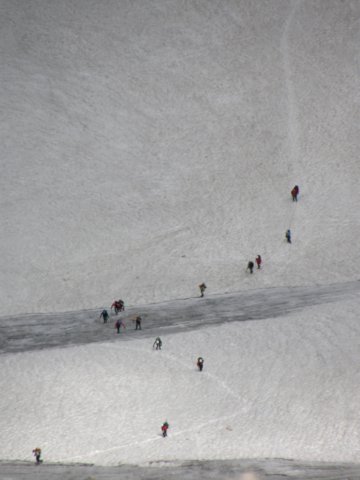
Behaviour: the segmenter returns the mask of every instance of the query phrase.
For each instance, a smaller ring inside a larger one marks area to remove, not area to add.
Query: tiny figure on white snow
[[[118,335],[120,332],[121,327],[126,328],[125,324],[119,319],[115,322],[115,327],[117,330]]]
[[[199,371],[202,371],[203,369],[204,359],[202,357],[198,357],[197,361],[197,365],[199,369]]]
[[[100,319],[103,318],[103,322],[104,324],[107,323],[108,319],[109,319],[109,315],[106,309],[104,309],[101,314],[100,317]]]
[[[287,241],[287,242],[291,244],[292,243],[291,240],[291,232],[289,228],[286,232],[285,236]]]
[[[298,185],[295,185],[291,191],[292,200],[297,202],[297,198],[299,193],[299,189]]]
[[[38,447],[37,447],[32,451],[35,458],[36,464],[38,464],[42,463],[43,460],[41,458],[41,449]]]
[[[204,293],[207,287],[205,283],[201,283],[199,286],[200,292],[200,296],[203,297],[204,297]]]
[[[121,311],[124,311],[125,309],[124,305],[124,301],[120,299],[114,301],[111,306],[111,309],[114,309],[115,313],[116,314],[117,314]]]
[[[253,273],[254,263],[251,261],[249,261],[247,266],[247,270],[249,270],[251,274]]]
[[[135,320],[135,330],[140,330],[142,329],[141,326],[142,319],[141,316],[137,316]]]
[[[258,269],[262,268],[261,267],[262,259],[260,255],[257,255],[256,259],[255,259],[257,266]]]
[[[153,348],[156,347],[156,350],[161,350],[162,344],[162,342],[160,338],[161,337],[157,337],[155,340],[154,345],[153,343]]]
[[[167,437],[167,431],[169,427],[169,425],[167,421],[165,421],[162,426],[161,428],[162,432],[162,436],[164,437]]]

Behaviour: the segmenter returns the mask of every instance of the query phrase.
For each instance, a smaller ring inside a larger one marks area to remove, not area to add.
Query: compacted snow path
[[[135,306],[128,308],[118,316],[113,315],[105,326],[99,318],[102,309],[50,314],[37,314],[6,317],[2,317],[0,324],[0,353],[10,353],[73,345],[107,341],[114,336],[114,323],[116,318],[120,317],[128,328],[120,336],[125,339],[139,338],[140,332],[134,331],[133,318],[140,314],[143,321],[142,337],[155,337],[160,334],[183,332],[212,325],[219,325],[227,322],[257,320],[276,317],[313,305],[324,304],[350,298],[358,295],[360,291],[360,281],[321,286],[262,289],[230,293],[223,295],[214,295],[202,298],[192,298],[150,305]]]
[[[270,460],[248,460],[211,461],[189,461],[182,463],[174,463],[154,462],[153,466],[141,467],[126,465],[115,467],[105,467],[90,465],[43,464],[40,468],[24,462],[14,463],[0,463],[0,474],[4,480],[65,480],[170,480],[230,480],[358,480],[360,476],[360,466],[355,464],[327,464],[314,462],[310,463],[278,459]]]

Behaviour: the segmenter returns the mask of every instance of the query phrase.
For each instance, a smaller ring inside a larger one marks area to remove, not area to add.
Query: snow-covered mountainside
[[[360,401],[359,286],[360,252],[356,242],[359,236],[360,58],[360,3],[356,0],[225,0],[221,1],[143,0],[0,0],[0,163],[0,249],[0,460],[32,460],[32,447],[41,446],[46,462],[81,462],[108,465],[212,459],[277,458],[360,463],[358,406]],[[104,326],[99,318],[100,310],[121,296],[127,306],[121,317],[128,328],[117,335],[112,321]],[[247,262],[259,254],[264,258],[261,270],[246,271]],[[133,314],[143,314],[143,331],[133,332]],[[305,286],[302,300],[280,287]],[[168,439],[161,438],[160,425],[167,419],[170,424]],[[300,188],[299,202],[293,202],[289,192],[296,183]],[[157,334],[163,338],[162,352],[151,349]],[[195,363],[199,354],[205,358],[204,372],[198,372]],[[196,298],[202,281],[208,284],[204,299]],[[292,233],[292,245],[284,239],[288,227]]]
[[[87,1],[2,0],[0,6],[1,92],[1,214],[2,224],[0,268],[1,314],[46,311],[61,311],[105,305],[120,296],[130,305],[195,295],[199,282],[206,280],[209,294],[265,286],[325,283],[358,278],[360,253],[355,243],[360,231],[358,212],[360,202],[359,119],[359,2],[330,0],[313,2],[279,0],[271,1],[179,2]],[[250,277],[244,272],[248,261],[261,253],[265,266],[263,274]],[[294,184],[300,185],[299,203],[293,205],[289,193]],[[293,244],[290,248],[284,239],[285,229],[292,228]]]

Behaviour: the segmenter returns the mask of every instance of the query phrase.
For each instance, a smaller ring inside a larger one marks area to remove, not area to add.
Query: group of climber
[[[169,428],[169,424],[166,420],[162,425],[161,427],[162,435],[164,438],[167,437],[167,432]],[[199,369],[199,371],[201,371],[203,370],[204,360],[202,357],[198,357],[197,361],[197,365]],[[160,342],[159,350],[160,348],[161,350],[161,344],[162,344],[160,338],[158,337],[155,341],[154,345],[155,345],[157,340],[159,340]]]
[[[115,314],[125,310],[124,300],[118,299],[120,300],[115,300],[111,306],[111,310],[114,309]],[[291,191],[291,196],[293,201],[296,202],[298,201],[299,190],[299,186],[295,185]],[[109,316],[108,311],[104,309],[101,314],[99,318],[103,318],[104,323],[107,323]],[[199,285],[200,293],[200,297],[204,297],[205,291],[207,287],[204,282]],[[256,255],[255,262],[257,266],[257,270],[261,268],[262,260],[261,255]],[[253,273],[255,264],[251,259],[247,265],[247,269],[251,274]],[[125,328],[125,324],[121,321],[117,320],[115,324],[116,329],[119,334],[121,327]],[[287,228],[285,236],[287,243],[292,243],[291,238],[291,230]],[[136,323],[135,330],[141,330],[141,318],[139,315],[135,320]]]
[[[291,191],[291,195],[293,202],[297,202],[298,200],[299,190],[299,186],[295,185]],[[292,243],[291,238],[291,230],[287,229],[285,233],[285,236],[287,243]],[[251,274],[252,273],[253,273],[254,266],[254,262],[253,261],[249,261],[247,266],[247,270],[249,270]],[[258,255],[255,260],[258,268],[259,270],[261,267],[262,260],[260,255]]]
[[[114,307],[114,311],[116,315],[121,311],[125,311],[125,305],[123,300],[115,300],[111,306],[111,311]],[[126,327],[125,323],[120,319],[117,319],[114,325],[115,329],[116,329],[118,334],[119,334],[121,330],[121,326],[124,330]],[[141,323],[142,325],[142,317],[138,315],[136,317],[131,320],[136,323],[135,324],[135,330],[141,330],[142,328]],[[108,323],[110,316],[107,310],[103,309],[100,315],[100,320],[102,319],[104,324]]]
[[[119,299],[114,301],[111,306],[111,310],[114,309],[116,315],[120,312],[125,310],[125,305],[123,300]]]
[[[125,328],[126,330],[126,326],[125,324],[121,319],[117,319],[115,323],[115,327],[117,331],[118,335],[120,332],[122,326],[124,330]],[[141,327],[142,317],[140,316],[135,316],[137,317],[131,320],[134,322],[135,322],[135,330],[139,330],[143,329]]]
[[[257,268],[259,269],[261,268],[262,260],[261,255],[257,255],[257,257],[255,259],[256,265],[257,263]],[[254,263],[253,261],[249,261],[247,266],[247,270],[249,270],[252,275],[254,267]]]
[[[293,202],[297,202],[298,200],[299,190],[299,186],[297,185],[295,185],[291,191],[291,195]],[[287,243],[291,244],[292,243],[291,238],[291,230],[289,229],[287,229],[285,235],[285,236]]]

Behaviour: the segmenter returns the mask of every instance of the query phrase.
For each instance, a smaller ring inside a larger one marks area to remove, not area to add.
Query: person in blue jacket
[[[291,244],[292,243],[291,240],[291,232],[289,228],[286,232],[285,236],[287,241],[287,242]]]

